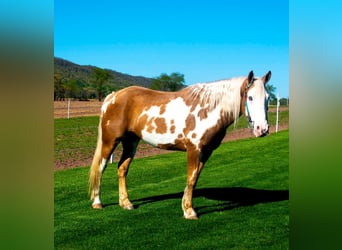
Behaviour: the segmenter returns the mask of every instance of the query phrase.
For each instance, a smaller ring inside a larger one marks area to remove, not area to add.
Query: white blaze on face
[[[144,115],[148,116],[147,122],[148,121],[153,118],[164,118],[167,128],[165,133],[156,133],[156,129],[157,125],[153,122],[151,125],[155,128],[151,131],[147,125],[142,131],[142,139],[147,142],[155,146],[159,144],[174,144],[177,139],[182,139],[185,137],[184,130],[187,126],[186,121],[190,114],[195,118],[195,129],[190,131],[186,136],[194,145],[198,146],[200,139],[203,135],[206,130],[216,125],[220,117],[220,112],[219,108],[216,109],[209,113],[207,118],[200,120],[198,113],[201,108],[199,105],[191,112],[190,111],[191,107],[186,105],[184,101],[180,96],[166,104],[165,111],[160,114],[160,106],[153,106],[143,112],[142,113],[139,118],[143,117]],[[171,126],[173,129],[171,132]]]
[[[254,81],[254,87],[253,87],[248,91],[247,96],[247,102],[249,114],[253,123],[254,131],[253,129],[254,134],[256,137],[260,136],[266,131],[268,131],[268,125],[266,113],[268,95],[266,91],[265,90],[263,82],[259,79],[258,79]]]

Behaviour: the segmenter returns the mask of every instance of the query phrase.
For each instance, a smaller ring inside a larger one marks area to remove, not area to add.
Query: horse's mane
[[[208,107],[209,111],[215,109],[219,105],[223,111],[233,115],[235,121],[239,117],[241,96],[240,93],[240,89],[243,82],[246,77],[237,77],[233,78],[211,82],[199,83],[192,85],[188,87],[190,91],[190,98],[197,99],[201,105]]]

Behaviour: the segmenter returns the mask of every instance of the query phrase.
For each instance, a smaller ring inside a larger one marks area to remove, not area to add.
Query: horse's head
[[[262,78],[254,77],[253,71],[251,71],[248,76],[245,82],[243,87],[244,91],[244,98],[243,98],[245,109],[245,114],[248,119],[251,126],[253,130],[254,135],[257,137],[263,136],[267,134],[269,129],[267,112],[268,110],[268,100],[269,96],[265,88],[265,84],[270,80],[271,76],[271,71],[268,71]]]

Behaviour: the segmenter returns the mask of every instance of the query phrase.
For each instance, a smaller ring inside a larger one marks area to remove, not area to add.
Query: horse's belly
[[[166,134],[150,133],[146,131],[142,131],[142,140],[143,140],[149,144],[150,144],[156,147],[164,147],[161,145],[175,145],[177,141],[176,142],[177,138],[175,135],[171,134]]]

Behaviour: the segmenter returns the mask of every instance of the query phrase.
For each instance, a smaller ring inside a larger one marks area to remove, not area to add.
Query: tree
[[[269,103],[272,104],[276,103],[277,99],[276,94],[275,96],[276,87],[275,87],[271,84],[267,83],[265,86],[265,88],[267,92],[269,95]]]
[[[60,100],[64,100],[65,96],[65,88],[63,82],[64,80],[60,74],[54,73],[54,100],[56,101]]]
[[[183,88],[185,86],[184,84],[185,80],[184,79],[184,75],[179,73],[172,73],[169,75],[165,74],[167,73],[163,73],[158,77],[154,78],[150,87],[152,89],[164,91],[176,91]]]
[[[109,79],[112,78],[112,74],[108,71],[103,69],[98,68],[94,68],[92,76],[93,75],[95,79],[95,86],[97,94],[98,100],[101,101],[105,94],[106,88],[106,84]]]
[[[289,99],[287,98],[280,98],[280,100],[279,101],[281,106],[288,106],[289,104]]]
[[[71,79],[66,83],[64,85],[66,93],[66,97],[71,98],[75,98],[77,97],[77,93],[79,90],[77,83],[78,82],[74,79]]]

